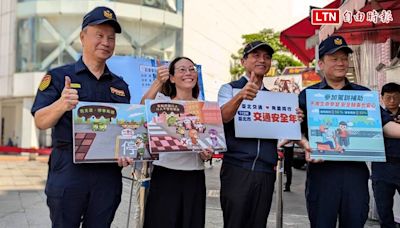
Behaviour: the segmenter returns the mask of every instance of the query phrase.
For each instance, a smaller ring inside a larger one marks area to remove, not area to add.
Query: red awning
[[[313,48],[309,49],[306,48],[306,41],[309,37],[313,36],[320,27],[319,25],[312,25],[310,17],[307,17],[285,30],[281,32],[280,37],[280,42],[284,45],[296,56],[306,65],[313,60],[315,56],[315,52]],[[340,0],[336,0],[325,7],[323,8],[339,8],[340,4]]]
[[[381,8],[381,10],[390,10],[392,15],[393,19],[390,23],[377,23],[377,24],[364,20],[364,22],[343,23],[341,27],[334,32],[334,34],[343,36],[349,44],[356,45],[362,44],[365,40],[369,40],[375,43],[383,43],[389,38],[393,40],[400,41],[400,0],[388,0],[382,1],[382,0],[377,3],[380,5],[372,5],[370,1],[366,6],[359,11],[366,13],[375,9],[378,11],[377,7]],[[320,35],[331,35],[322,30],[326,28],[321,27]]]
[[[394,20],[389,23],[377,23],[377,24],[364,20],[364,22],[360,22],[344,23],[338,26],[331,25],[323,27],[311,25],[310,16],[304,19],[292,26],[282,32],[280,36],[280,41],[306,65],[314,59],[315,55],[314,49],[306,49],[306,40],[314,35],[315,35],[315,30],[320,29],[319,34],[320,40],[330,35],[334,34],[343,36],[349,44],[358,45],[367,40],[377,43],[385,42],[389,38],[393,40],[400,41],[400,0],[378,0],[378,1],[369,2],[359,10],[365,13],[374,9],[378,11],[381,10],[391,10],[391,13]],[[324,8],[340,8],[340,0],[336,0]]]

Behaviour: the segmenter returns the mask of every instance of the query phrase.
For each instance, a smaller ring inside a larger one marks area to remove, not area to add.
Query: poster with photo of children
[[[158,159],[158,155],[151,154],[148,149],[148,144],[147,125],[145,115],[145,105],[112,103],[88,102],[79,102],[76,108],[72,110],[73,118],[73,129],[74,163],[89,163],[116,162],[120,156],[133,158],[136,161],[146,161]]]
[[[385,154],[378,93],[375,91],[356,91],[334,90],[314,90],[310,89],[306,91],[307,101],[307,115],[309,142],[312,149],[311,158],[327,160],[352,161],[385,161]]]
[[[226,151],[226,144],[222,120],[221,112],[217,102],[199,101],[168,101],[146,100],[146,114],[148,126],[149,143],[149,147],[152,154],[168,152],[174,152],[178,153],[187,152],[199,152],[206,148],[211,148],[216,152],[222,152]]]

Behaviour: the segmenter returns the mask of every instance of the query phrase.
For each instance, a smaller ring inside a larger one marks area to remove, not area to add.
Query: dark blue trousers
[[[318,164],[309,164],[307,173],[306,190],[306,195],[307,207],[311,228],[336,228],[337,219],[339,221],[339,227],[344,228],[363,228],[368,217],[369,205],[369,197],[368,186],[369,172],[365,163],[361,162],[330,162],[326,161]]]
[[[253,171],[238,167],[223,162],[221,169],[220,177],[221,183],[220,197],[221,207],[223,212],[224,226],[226,228],[242,228],[246,227],[257,228],[265,228],[272,203],[272,198],[274,190],[274,186],[276,177],[275,173],[259,172]]]
[[[396,190],[400,195],[400,183],[395,184],[393,183],[387,182],[383,180],[381,181],[377,180],[373,182],[373,188],[375,200],[378,212],[380,223],[382,228],[397,228],[394,220],[393,207],[394,197]]]
[[[53,228],[77,228],[81,225],[85,228],[108,228],[110,227],[117,209],[121,200],[122,187],[121,170],[116,164],[72,164],[72,146],[67,146],[67,148],[57,148],[53,149],[49,162],[49,168],[48,179],[46,185],[47,204],[50,210],[50,216]]]
[[[372,163],[372,185],[376,204],[380,222],[382,228],[396,228],[396,224],[394,220],[393,207],[394,201],[394,197],[396,190],[400,195],[400,163],[393,163],[388,162],[384,163]]]

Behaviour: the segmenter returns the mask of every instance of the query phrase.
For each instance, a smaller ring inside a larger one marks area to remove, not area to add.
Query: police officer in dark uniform
[[[382,228],[396,228],[393,211],[394,197],[396,190],[400,195],[400,139],[391,138],[385,137],[385,142],[386,162],[372,162],[372,173],[371,177],[374,195],[380,222]],[[382,87],[381,94],[385,109],[393,118],[398,123],[400,123],[400,85],[396,83],[387,83]],[[398,223],[397,227],[400,227]]]
[[[326,228],[335,228],[338,217],[339,219],[339,227],[358,228],[363,228],[368,217],[369,205],[369,196],[368,187],[369,171],[365,162],[338,161],[325,161],[310,159],[310,147],[305,136],[300,142],[306,150],[306,159],[309,163],[307,172],[306,193],[307,208],[311,227]],[[307,114],[306,99],[306,90],[311,89],[364,90],[369,90],[368,88],[349,82],[346,75],[349,65],[349,54],[353,52],[347,45],[345,40],[340,36],[330,36],[319,44],[319,54],[320,58],[318,64],[324,77],[321,82],[311,86],[302,91],[299,96],[299,104],[301,109]],[[382,113],[382,123],[385,134],[398,137],[400,132],[395,123],[390,121],[391,117]],[[307,118],[304,118],[304,122],[302,122],[302,132],[307,135]]]
[[[104,62],[113,55],[115,44],[115,34],[121,32],[121,28],[113,11],[106,7],[97,7],[84,16],[80,36],[83,49],[82,56],[77,62],[59,67],[48,71],[41,82],[31,111],[36,125],[40,129],[53,128],[52,136],[53,148],[49,161],[48,177],[45,190],[52,223],[52,227],[66,227],[70,228],[77,227],[82,223],[84,227],[110,227],[117,209],[121,200],[122,186],[121,168],[116,164],[73,164],[72,123],[72,109],[77,106],[78,101],[85,101],[115,103],[130,103],[130,95],[128,86],[121,78],[110,71]],[[131,163],[132,159],[120,158],[119,165],[127,165]]]

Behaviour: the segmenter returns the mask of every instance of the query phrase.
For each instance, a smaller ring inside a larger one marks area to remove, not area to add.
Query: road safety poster
[[[252,101],[248,100],[243,100],[234,118],[235,130],[235,136],[241,138],[254,138],[277,139],[289,139],[298,140],[301,138],[300,123],[297,117],[296,110],[298,106],[298,98],[297,94],[262,91],[258,91],[256,98]],[[238,93],[240,89],[233,89],[234,94]]]
[[[226,151],[226,143],[222,121],[221,112],[217,102],[199,101],[174,101],[146,100],[146,112],[150,145],[150,151],[154,154],[158,153],[173,152],[179,153],[186,152],[199,152],[206,148],[211,148],[216,152],[222,152]]]
[[[379,100],[377,91],[356,91],[334,90],[324,90],[310,89],[306,91],[307,101],[307,114],[309,143],[312,149],[311,158],[327,160],[354,161],[385,161],[385,154]]]
[[[76,108],[72,110],[73,116],[73,135],[74,157],[74,163],[81,163],[116,162],[119,157],[123,156],[132,158],[136,161],[144,161],[157,159],[159,157],[150,153],[148,147],[147,125],[145,115],[145,105],[112,103],[86,102],[79,102]]]

